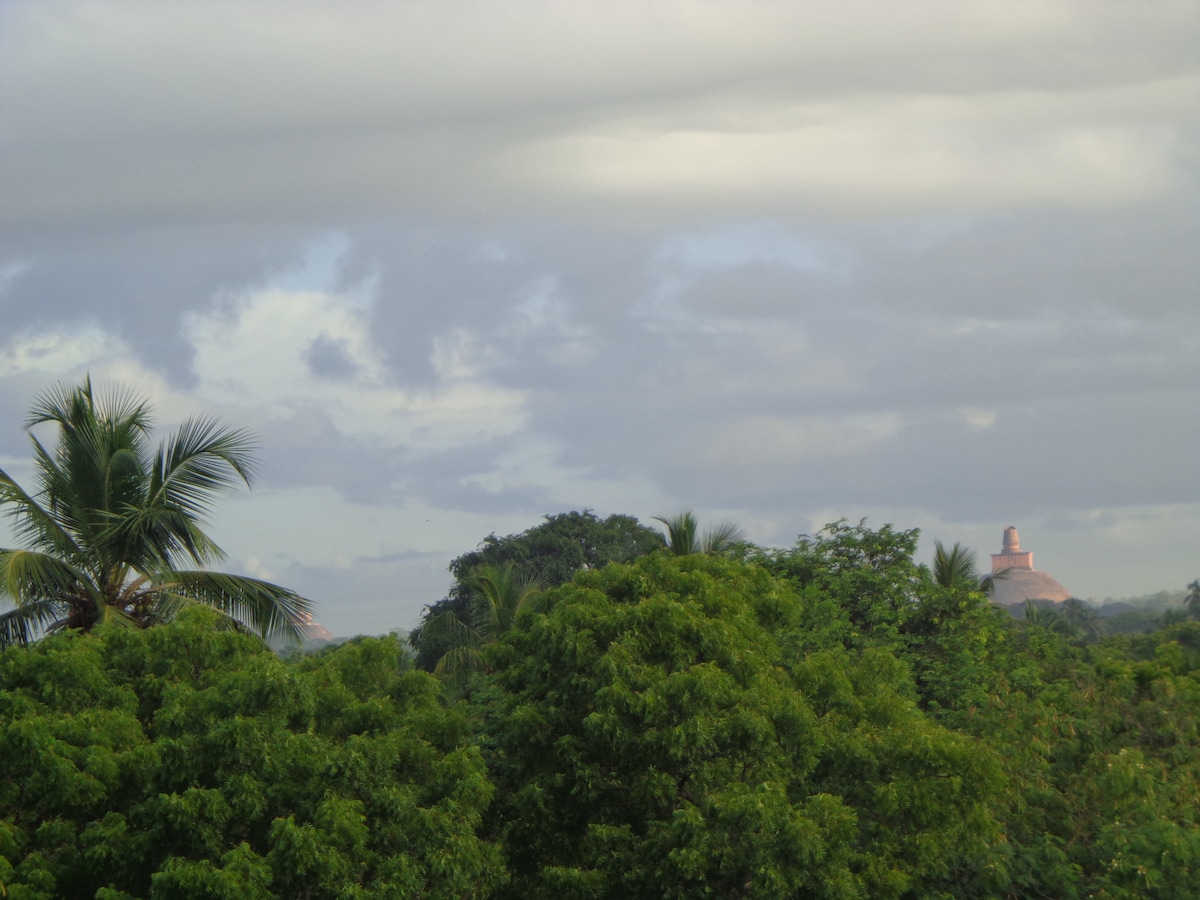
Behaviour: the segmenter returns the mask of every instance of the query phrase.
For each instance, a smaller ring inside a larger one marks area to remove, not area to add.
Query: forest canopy
[[[917,532],[840,523],[780,551],[739,544],[722,553],[673,553],[665,546],[572,567],[572,574],[529,595],[477,651],[482,664],[454,686],[416,667],[403,641],[365,638],[315,654],[276,656],[254,637],[217,628],[219,614],[196,607],[159,628],[137,631],[102,622],[89,633],[66,632],[0,652],[0,885],[14,898],[388,897],[569,898],[811,897],[816,898],[1028,897],[1189,898],[1200,894],[1200,620],[1183,620],[1142,635],[1086,635],[1039,619],[1015,620],[965,581],[943,583],[914,559]]]

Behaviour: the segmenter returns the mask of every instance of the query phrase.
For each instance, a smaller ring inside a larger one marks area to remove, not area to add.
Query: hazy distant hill
[[[1151,631],[1163,625],[1164,616],[1174,615],[1182,618],[1185,613],[1184,602],[1186,591],[1181,590],[1174,591],[1162,590],[1153,594],[1122,598],[1106,598],[1101,602],[1094,600],[1083,601],[1096,610],[1097,614],[1105,621],[1105,630],[1111,634],[1123,634]],[[1024,618],[1024,603],[996,604],[1008,610],[1014,618]],[[1062,603],[1048,600],[1033,600],[1036,606],[1048,609],[1058,609]]]

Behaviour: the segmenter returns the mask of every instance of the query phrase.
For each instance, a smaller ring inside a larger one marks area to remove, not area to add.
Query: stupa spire
[[[1003,541],[1003,553],[1020,553],[1020,545],[1018,532],[1016,526],[1009,526],[1004,530]]]
[[[1018,532],[1016,526],[1008,526],[1005,530],[1003,536],[1003,547],[1000,553],[991,555],[992,563],[992,573],[994,574],[1003,570],[1033,570],[1032,552],[1021,552]]]

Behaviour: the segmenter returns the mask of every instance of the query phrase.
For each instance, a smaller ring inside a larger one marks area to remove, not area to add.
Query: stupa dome
[[[1021,604],[1028,600],[1047,600],[1060,602],[1071,598],[1072,594],[1052,576],[1045,572],[1038,571],[1033,568],[1031,551],[1021,551],[1017,529],[1010,525],[1004,532],[1002,551],[992,555],[992,568],[993,580],[991,592],[993,602],[1003,605]]]

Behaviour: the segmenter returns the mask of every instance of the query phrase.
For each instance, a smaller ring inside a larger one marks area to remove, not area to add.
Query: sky
[[[735,521],[755,543],[782,548],[840,518],[921,531],[920,561],[930,559],[934,539],[973,547],[984,570],[1009,524],[1019,527],[1023,549],[1078,597],[1098,599],[1182,589],[1200,569],[1200,2],[1099,0],[727,0],[345,0],[0,0],[0,468],[30,484],[30,446],[22,421],[35,395],[60,381],[129,385],[151,400],[164,431],[198,413],[256,432],[262,471],[253,488],[229,496],[208,523],[230,571],[270,578],[314,600],[319,621],[340,635],[409,628],[450,586],[447,564],[491,534],[514,534],[568,509],[656,517],[693,509],[702,522]]]

